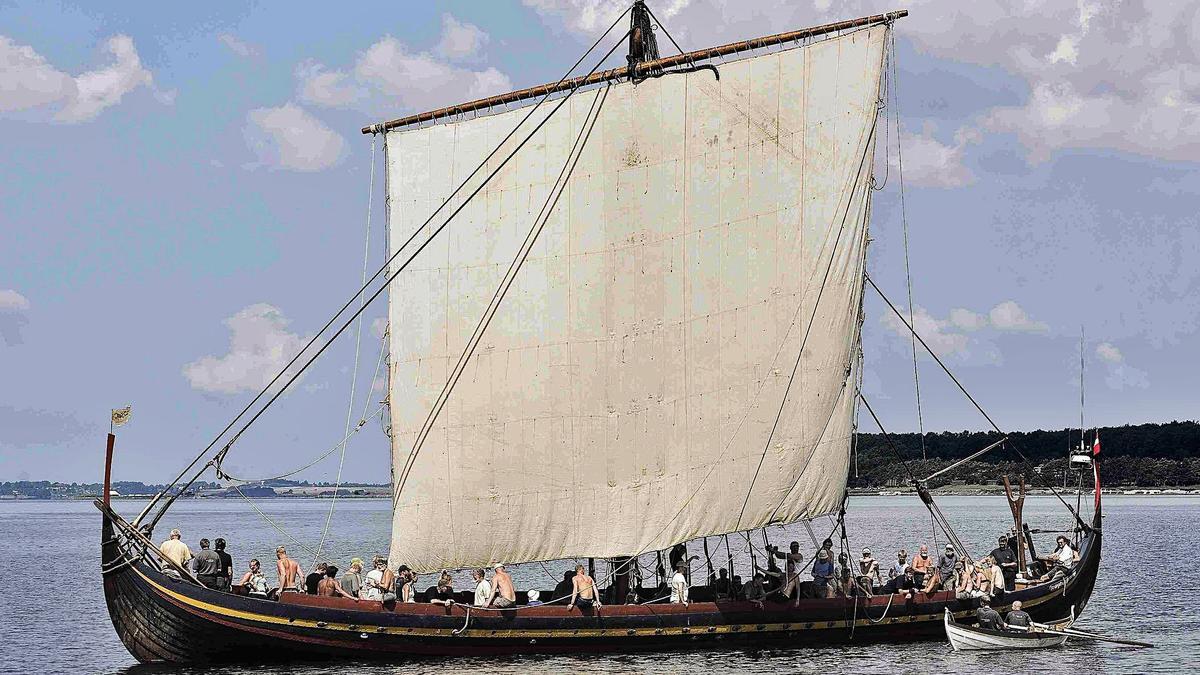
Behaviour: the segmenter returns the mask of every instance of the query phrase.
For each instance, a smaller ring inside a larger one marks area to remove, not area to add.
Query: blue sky
[[[119,9],[50,2],[0,4],[0,346],[0,479],[98,480],[109,408],[133,404],[133,420],[120,434],[117,473],[121,478],[163,481],[204,445],[353,290],[361,270],[371,159],[371,141],[357,132],[364,124],[481,95],[555,80],[623,7],[607,0],[503,0],[491,3],[359,3],[352,6],[123,4]],[[665,0],[650,5],[686,49],[902,7],[913,13],[898,24],[899,96],[917,326],[1002,425],[1014,429],[1064,427],[1077,421],[1079,327],[1086,329],[1088,424],[1115,424],[1197,418],[1197,338],[1200,334],[1200,51],[1200,10],[1194,4],[1061,2],[1011,9],[1001,2],[777,3]],[[239,443],[226,468],[238,475],[263,475],[303,464],[335,444],[344,431],[354,349],[349,335]],[[868,296],[865,390],[892,430],[916,429],[909,342],[878,299]],[[878,161],[891,164],[889,182],[875,200],[870,269],[894,301],[903,304],[905,289],[895,147]],[[983,429],[983,422],[927,359],[921,359],[926,429]],[[386,440],[373,422],[350,442],[345,477],[381,483],[388,479]],[[368,399],[380,341],[366,322],[353,419]],[[382,199],[374,200],[373,261],[382,247]],[[336,454],[301,477],[331,480],[337,468]]]

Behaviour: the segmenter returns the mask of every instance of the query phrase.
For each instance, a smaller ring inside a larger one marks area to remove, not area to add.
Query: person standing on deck
[[[357,598],[360,597],[360,590],[363,586],[362,575],[362,568],[363,564],[361,559],[356,557],[352,559],[348,571],[342,575],[340,582],[342,588],[349,596]]]
[[[300,580],[301,572],[299,564],[288,557],[285,546],[280,546],[276,549],[277,561],[277,574],[279,582],[279,593],[290,592],[300,592]]]
[[[673,547],[669,553],[669,561],[671,570],[677,570],[681,562],[685,564],[685,570],[684,574],[690,578],[690,572],[687,568],[693,560],[699,560],[699,555],[688,556],[686,544],[680,543]]]
[[[959,561],[953,544],[947,543],[944,553],[939,557],[937,565],[937,574],[940,580],[940,589],[952,592],[956,590],[958,579],[956,572],[956,566]]]
[[[835,574],[834,566],[828,549],[822,548],[817,555],[817,559],[812,568],[813,584],[815,595],[819,598],[825,598],[832,597],[833,593],[832,582],[834,578]]]
[[[671,580],[671,595],[670,602],[674,604],[682,604],[686,606],[689,602],[688,597],[689,585],[685,573],[687,570],[687,565],[681,562],[677,567],[676,571]]]
[[[596,590],[594,579],[588,575],[585,567],[581,564],[576,566],[576,570],[572,580],[572,589],[571,596],[568,606],[568,611],[573,607],[579,607],[581,611],[595,607],[599,607],[601,603]]]
[[[166,558],[181,568],[185,567],[187,562],[192,558],[192,553],[186,544],[181,541],[181,533],[179,529],[172,529],[170,533],[169,538],[160,545],[160,553]]]
[[[511,575],[507,573],[503,564],[499,563],[494,566],[494,572],[492,580],[492,585],[487,604],[492,607],[501,608],[510,608],[515,606],[516,595]]]
[[[199,541],[201,550],[192,561],[194,572],[197,578],[205,587],[215,590],[223,590],[223,583],[220,579],[221,559],[215,552],[210,550],[210,542],[206,537]]]
[[[226,552],[226,541],[222,538],[217,538],[214,542],[214,548],[216,553],[221,560],[221,572],[220,574],[222,586],[221,590],[229,592],[233,573],[233,563],[231,555]]]
[[[1009,541],[1007,535],[1001,535],[998,539],[998,546],[990,554],[1003,575],[1004,583],[1004,590],[1011,591],[1015,589],[1015,581],[1018,568],[1017,558],[1013,550],[1009,545]]]
[[[890,567],[888,574],[890,582],[905,575],[906,570],[909,570],[908,555],[906,549],[900,549],[897,554],[897,562]]]

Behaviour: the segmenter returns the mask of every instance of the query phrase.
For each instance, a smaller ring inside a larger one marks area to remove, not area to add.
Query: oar
[[[1042,631],[1049,633],[1058,633],[1076,637],[1132,646],[1145,647],[1153,647],[1154,645],[1144,642],[1107,637],[1070,628],[1059,631]]]

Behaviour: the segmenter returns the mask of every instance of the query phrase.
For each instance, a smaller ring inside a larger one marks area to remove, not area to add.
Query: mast
[[[643,35],[638,52],[634,52],[634,36],[630,35],[629,65],[598,72],[594,74],[541,85],[416,114],[361,128],[363,134],[380,133],[403,127],[482,110],[496,106],[523,101],[584,86],[626,78],[635,79],[641,76],[677,66],[692,65],[725,56],[852,29],[881,24],[889,24],[908,15],[908,10],[901,10],[816,26],[688,52],[673,56],[640,60],[651,55],[647,43],[653,44],[653,56],[657,57],[657,46],[652,33],[641,29],[648,24],[648,17],[643,18],[646,23],[639,23],[639,10],[646,11],[644,2],[635,2],[633,9],[635,32],[642,31]]]

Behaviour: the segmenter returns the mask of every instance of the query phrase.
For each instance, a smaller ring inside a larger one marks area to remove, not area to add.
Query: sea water
[[[1097,586],[1077,628],[1155,643],[1150,650],[1073,639],[1061,648],[1018,653],[980,652],[954,653],[945,641],[759,650],[729,649],[622,655],[440,659],[383,663],[377,661],[218,668],[221,673],[404,673],[713,672],[930,673],[971,672],[1143,673],[1191,670],[1200,655],[1200,614],[1195,607],[1200,576],[1200,498],[1184,496],[1105,497],[1103,558]],[[99,569],[100,514],[90,503],[73,501],[0,501],[0,567],[3,571],[0,613],[7,623],[0,644],[0,672],[47,673],[162,672],[137,666],[117,637],[106,612]],[[271,523],[241,499],[180,500],[159,524],[156,540],[177,526],[194,551],[200,538],[225,537],[239,575],[251,557],[257,557],[273,581],[274,548],[283,543],[309,572],[332,503],[327,499],[270,499],[254,501]],[[885,570],[901,546],[913,554],[920,543],[944,546],[945,536],[932,532],[929,514],[915,497],[852,497],[846,529],[855,554],[869,545]],[[350,557],[386,552],[391,517],[388,500],[342,499],[336,503],[320,557],[345,568]],[[940,497],[939,503],[973,556],[985,555],[1012,519],[1003,497]],[[1028,497],[1024,519],[1033,528],[1068,529],[1072,521],[1056,498]],[[518,588],[551,589],[572,561],[511,567]],[[772,542],[783,547],[797,539],[807,556],[814,546],[803,526],[769,529]],[[732,538],[737,574],[749,569],[744,539]],[[713,566],[726,567],[727,555],[721,539],[709,538]],[[145,502],[116,501],[115,509],[130,518]],[[822,518],[812,523],[817,539],[829,535],[830,523]],[[695,541],[688,552],[700,555],[699,570],[704,571],[703,548]],[[166,672],[214,672],[206,668],[171,667]],[[469,589],[466,573],[456,574],[456,589]],[[1037,537],[1048,554],[1054,534]],[[424,575],[417,586],[434,585],[434,575]],[[597,576],[602,579],[606,566],[598,562]],[[754,534],[754,545],[761,547],[761,534]]]

